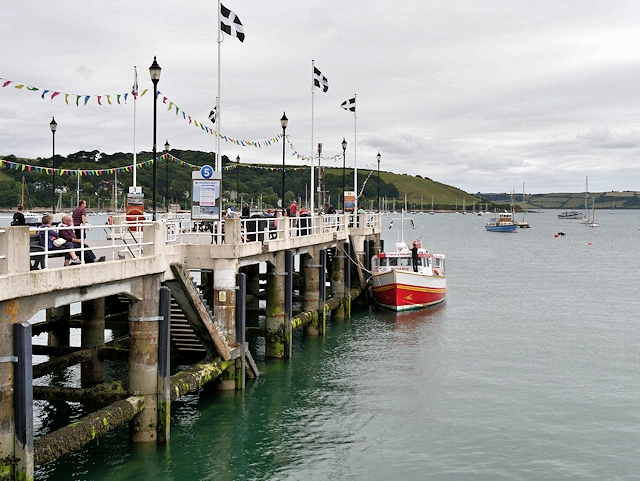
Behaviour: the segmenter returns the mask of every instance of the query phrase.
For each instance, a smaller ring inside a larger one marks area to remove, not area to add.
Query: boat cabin
[[[413,272],[411,251],[404,243],[396,252],[383,252],[372,257],[372,274],[377,274],[394,270]],[[427,275],[444,277],[445,261],[445,256],[440,254],[437,255],[431,254],[425,249],[420,248],[418,251],[418,273]]]

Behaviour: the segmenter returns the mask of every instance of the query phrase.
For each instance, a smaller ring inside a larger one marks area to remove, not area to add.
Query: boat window
[[[440,268],[441,266],[441,259],[437,258],[434,258],[434,267],[436,268]]]
[[[422,259],[423,264],[421,265],[428,267],[430,266],[430,258],[422,258]]]
[[[390,258],[389,261],[389,265],[392,266],[396,266],[398,265],[397,262],[398,259],[396,258]]]
[[[380,266],[387,266],[388,262],[387,264],[387,258],[381,258],[380,260],[379,258]]]
[[[411,260],[407,257],[401,257],[403,258],[399,258],[399,266],[405,266],[403,267],[409,266],[409,261]]]

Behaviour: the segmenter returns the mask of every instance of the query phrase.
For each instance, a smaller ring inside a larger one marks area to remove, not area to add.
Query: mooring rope
[[[356,255],[356,260],[352,259],[346,252],[340,242],[338,242],[338,245],[345,256],[349,259],[360,268],[371,275],[373,275],[373,272],[367,269],[366,268],[360,261]]]

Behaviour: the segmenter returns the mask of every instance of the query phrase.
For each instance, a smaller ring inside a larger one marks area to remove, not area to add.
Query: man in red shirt
[[[73,218],[73,225],[75,226],[86,225],[86,200],[80,200],[78,207],[74,210],[72,214]],[[76,238],[81,239],[81,229],[75,229]]]
[[[291,205],[290,208],[290,216],[295,217],[297,214],[298,207],[294,200]]]

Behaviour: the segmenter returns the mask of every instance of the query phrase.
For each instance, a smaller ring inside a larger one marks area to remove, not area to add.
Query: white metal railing
[[[172,219],[168,219],[164,222],[166,226],[166,232],[165,239],[167,244],[203,244],[224,243],[224,221],[195,221],[184,218],[176,218]]]
[[[250,218],[240,219],[241,231],[241,236],[240,243],[246,243],[259,241],[260,242],[282,238],[284,235],[284,229],[288,222],[288,218],[278,217],[261,217],[255,216]]]
[[[49,258],[67,254],[73,258],[72,252],[79,259],[81,264],[85,264],[85,255],[86,251],[92,251],[97,259],[103,255],[113,260],[117,258],[117,251],[126,248],[133,257],[143,257],[143,246],[151,244],[151,242],[143,242],[143,227],[152,226],[150,222],[140,221],[114,225],[99,225],[67,226],[63,224],[56,226],[46,226],[31,229],[31,233],[36,233],[40,241],[40,232],[44,232],[45,242],[43,247],[39,241],[38,245],[44,249],[30,252],[30,258],[33,259],[45,269],[49,268]],[[62,249],[50,248],[48,240],[49,232],[54,231],[59,235],[59,230],[70,230],[74,231],[73,238],[77,238],[74,230],[81,230],[80,243],[72,248]],[[90,240],[91,246],[85,243],[88,231],[99,230],[99,231],[117,229],[125,233],[124,237],[111,236],[110,242],[101,241],[97,239]]]

